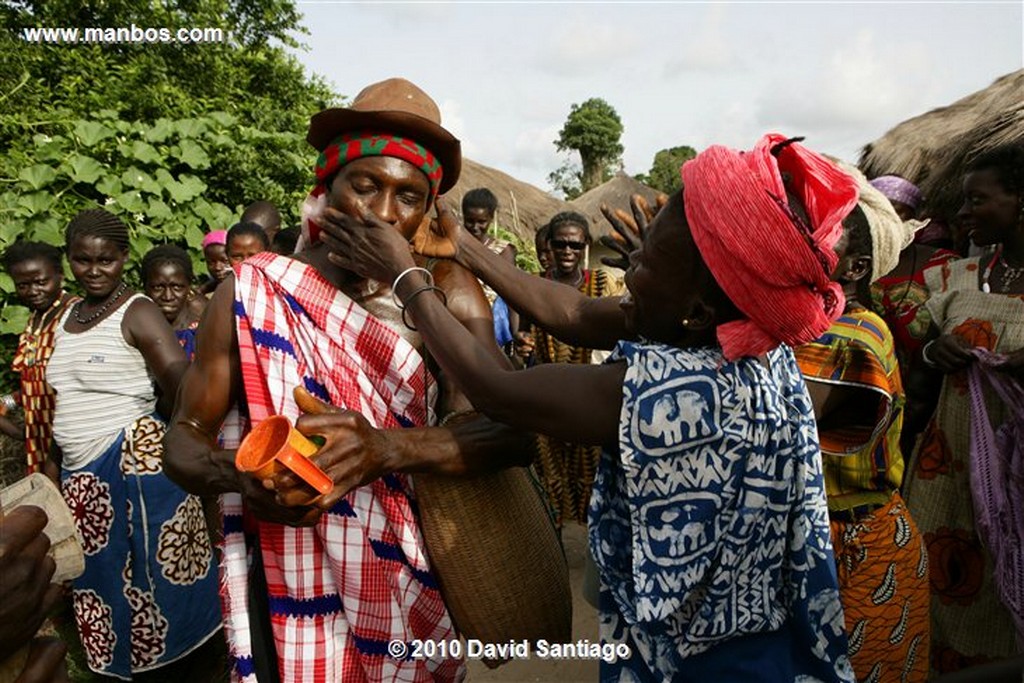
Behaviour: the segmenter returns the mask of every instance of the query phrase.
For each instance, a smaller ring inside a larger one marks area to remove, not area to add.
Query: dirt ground
[[[528,660],[514,660],[495,669],[489,669],[479,661],[468,661],[467,681],[474,683],[481,682],[515,682],[520,683],[554,681],[560,683],[598,681],[598,660],[552,660],[533,657]],[[596,609],[588,604],[583,597],[582,591],[585,555],[587,551],[586,528],[572,523],[563,529],[563,541],[570,571],[570,578],[573,596],[573,640],[586,639],[594,643],[598,642],[598,617]]]

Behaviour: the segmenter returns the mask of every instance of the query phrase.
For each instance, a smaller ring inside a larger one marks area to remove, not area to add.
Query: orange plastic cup
[[[333,487],[333,480],[308,458],[319,450],[318,446],[293,427],[289,419],[284,416],[271,416],[258,424],[244,439],[236,452],[236,466],[240,471],[252,473],[258,478],[265,479],[284,469],[288,469],[321,494],[327,494]]]

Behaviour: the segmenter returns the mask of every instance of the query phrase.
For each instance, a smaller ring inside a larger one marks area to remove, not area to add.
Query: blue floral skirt
[[[73,514],[86,557],[84,574],[74,582],[73,599],[76,622],[89,667],[95,672],[127,680],[135,673],[155,669],[188,655],[219,630],[222,621],[217,589],[217,574],[200,498],[185,493],[165,476],[162,469],[164,423],[155,416],[144,416],[122,431],[101,456],[80,469],[62,472],[62,489],[65,500]]]

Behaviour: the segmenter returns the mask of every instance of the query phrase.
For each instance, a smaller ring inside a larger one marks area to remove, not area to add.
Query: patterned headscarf
[[[921,190],[913,183],[899,176],[893,175],[884,175],[871,180],[870,184],[892,202],[899,202],[908,206],[916,211],[923,198]]]
[[[413,140],[380,132],[362,132],[341,134],[323,149],[315,165],[316,184],[304,202],[302,208],[302,238],[296,251],[318,242],[320,229],[318,220],[327,204],[327,182],[342,166],[356,159],[373,156],[388,156],[404,160],[417,167],[426,175],[430,185],[430,204],[435,200],[443,175],[443,170],[437,158],[428,150]]]
[[[845,302],[841,286],[830,279],[838,260],[832,248],[842,235],[841,222],[857,202],[856,182],[823,157],[775,133],[764,136],[751,152],[741,152],[721,146],[712,146],[682,167],[685,212],[696,246],[720,287],[746,318],[718,326],[717,337],[727,360],[763,354],[782,343],[798,345],[819,337],[843,310]],[[809,225],[790,208],[782,173],[788,174],[790,190],[799,198],[808,215]]]

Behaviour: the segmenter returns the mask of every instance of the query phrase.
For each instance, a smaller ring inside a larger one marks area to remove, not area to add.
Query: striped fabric
[[[11,371],[20,375],[20,401],[24,414],[27,475],[41,470],[43,463],[48,457],[52,440],[52,423],[56,400],[56,394],[46,381],[46,368],[54,347],[55,330],[63,318],[65,310],[78,300],[77,296],[62,292],[61,296],[55,300],[51,308],[42,315],[42,326],[37,329],[33,326],[37,313],[30,319],[29,325],[19,338],[19,342],[11,367]]]
[[[826,488],[830,511],[840,511],[867,504],[885,504],[902,483],[904,463],[899,447],[905,399],[891,334],[881,318],[868,310],[859,308],[842,315],[819,339],[794,349],[802,373],[806,380],[865,389],[876,393],[879,403],[877,419],[870,425],[839,429],[823,429],[819,435],[823,454]]]
[[[63,468],[69,470],[79,469],[103,453],[115,435],[139,418],[154,411],[156,403],[153,381],[145,360],[140,351],[126,342],[121,327],[122,321],[132,302],[145,295],[135,293],[107,317],[85,332],[69,333],[62,328],[71,308],[63,317],[55,332],[55,347],[47,368],[46,378],[57,394],[53,433],[63,452]]]
[[[404,475],[390,475],[349,493],[313,528],[300,529],[259,522],[259,535],[268,586],[271,618],[282,681],[324,682],[457,680],[465,674],[461,660],[396,660],[388,655],[387,645],[391,640],[446,639],[458,637],[430,570]],[[388,428],[425,424],[434,418],[429,406],[435,392],[420,355],[400,337],[336,289],[306,263],[264,252],[236,267],[235,309],[246,399],[253,425],[273,414],[298,417],[291,390],[299,383],[326,402],[361,412],[375,427]],[[254,680],[246,612],[244,536],[235,498],[225,501],[225,610],[236,678]]]

